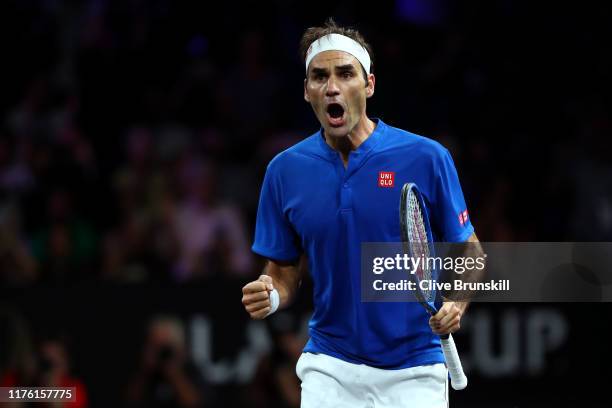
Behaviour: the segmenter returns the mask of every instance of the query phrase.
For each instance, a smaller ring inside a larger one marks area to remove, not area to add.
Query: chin
[[[338,138],[347,136],[350,131],[349,127],[346,124],[340,127],[333,127],[329,126],[325,127],[325,132],[326,136],[334,137]]]

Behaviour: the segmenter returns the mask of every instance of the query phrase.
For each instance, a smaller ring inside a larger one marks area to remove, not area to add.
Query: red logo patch
[[[378,186],[381,187],[390,188],[394,187],[394,180],[395,172],[390,172],[380,171],[379,173]]]
[[[464,225],[467,224],[468,218],[468,213],[467,209],[462,212],[459,212],[458,217],[459,222],[462,226],[466,226]]]

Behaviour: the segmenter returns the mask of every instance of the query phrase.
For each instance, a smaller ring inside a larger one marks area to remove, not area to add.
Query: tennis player
[[[436,241],[456,242],[477,241],[470,221],[454,164],[448,151],[437,142],[388,125],[380,119],[370,119],[366,113],[366,100],[374,95],[375,85],[370,47],[358,31],[341,27],[330,19],[324,26],[306,29],[300,42],[305,63],[304,99],[310,103],[322,127],[319,131],[278,155],[269,163],[261,191],[253,251],[268,259],[263,275],[244,286],[242,302],[252,318],[262,319],[291,302],[301,280],[298,264],[301,256],[306,256],[314,287],[314,312],[309,324],[309,339],[295,369],[302,382],[302,407],[388,407],[438,408],[448,406],[447,374],[438,335],[457,331],[467,303],[446,302],[431,319],[418,303],[368,303],[360,301],[360,246],[362,242],[401,242],[398,209],[401,186],[407,182],[416,182],[426,200]]]

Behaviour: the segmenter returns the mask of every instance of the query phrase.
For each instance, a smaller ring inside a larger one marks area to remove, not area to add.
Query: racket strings
[[[424,216],[418,199],[415,193],[410,190],[408,197],[406,211],[407,226],[409,242],[411,248],[411,252],[413,256],[422,258],[418,265],[415,272],[419,281],[426,280],[430,280],[432,276],[432,269],[429,264],[428,260],[430,255],[428,239],[426,229],[424,223]],[[422,290],[422,293],[427,300],[433,295],[433,290]]]

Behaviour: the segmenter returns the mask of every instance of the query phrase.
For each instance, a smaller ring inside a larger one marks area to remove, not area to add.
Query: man
[[[308,28],[301,41],[306,70],[304,97],[311,105],[321,125],[321,130],[275,157],[269,164],[261,191],[253,251],[269,259],[263,276],[243,287],[243,304],[252,318],[262,319],[290,302],[300,283],[298,259],[305,254],[313,281],[314,311],[309,327],[310,338],[295,369],[302,382],[302,407],[447,407],[447,374],[437,335],[457,331],[467,303],[445,302],[437,314],[430,318],[418,303],[365,303],[360,300],[360,246],[362,242],[400,242],[400,230],[397,212],[402,184],[411,181],[417,183],[430,206],[429,213],[437,240],[453,242],[476,241],[455,168],[448,151],[434,141],[388,126],[381,120],[371,120],[366,113],[366,100],[374,94],[375,83],[369,46],[357,31],[340,27],[330,20],[322,27]]]
[[[204,381],[188,355],[184,324],[177,318],[173,316],[156,316],[149,322],[145,341],[142,348],[142,356],[138,369],[128,384],[127,397],[129,407],[205,407]]]

